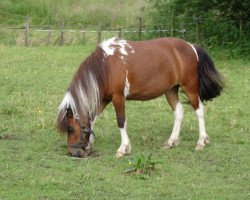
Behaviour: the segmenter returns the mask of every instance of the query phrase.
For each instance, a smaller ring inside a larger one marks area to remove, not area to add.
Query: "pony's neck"
[[[74,98],[76,106],[77,112],[78,110],[80,116],[87,116],[92,122],[95,118],[100,112],[98,112],[99,108],[102,103],[102,100],[107,81],[107,65],[104,53],[102,49],[99,47],[81,64],[74,77],[69,90]]]

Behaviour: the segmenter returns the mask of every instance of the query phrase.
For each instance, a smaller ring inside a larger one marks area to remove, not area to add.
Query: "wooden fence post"
[[[136,18],[138,19],[138,39],[141,40],[142,26],[142,18],[140,17]]]
[[[102,28],[102,24],[101,21],[99,21],[97,35],[97,43],[98,45],[101,41]]]
[[[82,44],[85,44],[86,40],[86,31],[82,31]]]
[[[61,47],[64,43],[64,21],[62,18],[61,23],[61,30],[60,41],[60,45]]]
[[[52,34],[51,26],[49,26],[48,36],[47,40],[47,44],[48,46],[51,42],[51,32]]]
[[[25,46],[29,46],[29,34],[30,20],[29,16],[26,17],[25,30]]]
[[[118,28],[118,37],[121,38],[121,28]]]

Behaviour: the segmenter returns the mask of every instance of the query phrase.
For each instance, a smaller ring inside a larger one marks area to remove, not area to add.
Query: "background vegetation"
[[[180,27],[179,29],[185,30],[185,33],[176,30],[175,36],[184,37],[186,33],[188,37],[188,32],[192,32],[195,33],[197,43],[202,43],[209,47],[222,46],[231,50],[234,48],[239,48],[244,49],[241,53],[248,52],[250,49],[250,1],[246,0],[234,0],[230,1],[218,0],[213,0],[209,1],[205,0],[172,0],[168,1],[164,0],[152,0],[148,1],[152,8],[151,13],[152,19],[155,24],[160,24],[175,27]],[[192,37],[190,37],[191,41]]]
[[[64,0],[60,1],[50,0],[2,0],[0,3],[0,42],[6,44],[14,44],[23,45],[25,17],[30,16],[30,45],[46,45],[48,32],[38,32],[35,30],[46,30],[50,29],[54,30],[51,44],[59,44],[60,38],[60,30],[62,19],[64,20],[64,30],[78,30],[75,32],[65,32],[66,44],[79,44],[96,43],[96,34],[91,31],[98,31],[100,22],[103,30],[110,31],[120,28],[123,31],[121,37],[132,40],[147,39],[158,37],[171,36],[183,38],[191,42],[201,44],[209,48],[222,47],[238,55],[249,56],[250,46],[250,2],[247,0],[235,0],[231,1],[213,0],[212,1],[200,0],[185,1],[181,0],[139,0],[135,1],[129,0],[111,0],[107,1],[103,0]],[[103,33],[101,37],[104,39],[118,34],[117,33]],[[81,33],[79,33],[80,29],[88,31],[84,40]],[[138,28],[143,32],[138,36]],[[137,26],[141,23],[140,27]]]

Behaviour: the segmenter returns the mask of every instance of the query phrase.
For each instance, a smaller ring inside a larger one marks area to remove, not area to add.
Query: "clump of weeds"
[[[126,174],[133,173],[138,174],[151,175],[154,170],[155,170],[155,166],[158,164],[162,164],[162,162],[160,161],[156,161],[152,160],[152,153],[147,156],[143,155],[142,154],[133,158],[129,160],[128,165],[130,166],[123,172]]]

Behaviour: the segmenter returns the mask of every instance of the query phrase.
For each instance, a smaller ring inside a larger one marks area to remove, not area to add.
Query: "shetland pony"
[[[215,68],[212,60],[206,52],[200,47],[189,43],[181,39],[173,38],[166,38],[154,39],[147,41],[128,41],[117,38],[112,38],[103,42],[97,46],[95,51],[82,62],[77,70],[69,87],[59,107],[58,112],[57,123],[59,132],[68,132],[68,151],[71,156],[82,157],[89,153],[94,141],[93,125],[96,119],[107,105],[112,102],[116,112],[117,122],[121,136],[121,144],[116,153],[117,158],[131,153],[131,144],[126,130],[125,103],[126,100],[138,100],[143,101],[150,100],[165,95],[173,111],[175,119],[172,132],[164,147],[170,148],[178,145],[181,124],[183,117],[183,106],[179,100],[178,93],[179,88],[182,88],[197,115],[199,124],[199,138],[196,146],[196,150],[202,150],[208,142],[208,136],[205,130],[204,113],[204,107],[202,102],[212,99],[220,95],[223,88],[223,83],[220,74]]]

